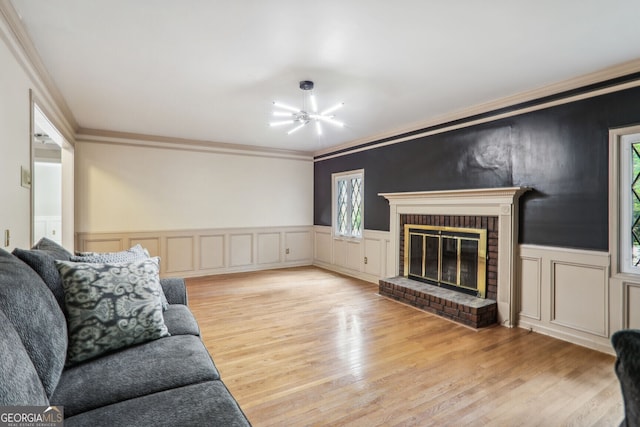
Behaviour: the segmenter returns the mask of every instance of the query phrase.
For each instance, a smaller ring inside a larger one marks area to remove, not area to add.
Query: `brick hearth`
[[[455,291],[442,288],[399,276],[379,280],[379,294],[421,309],[477,329],[495,324],[497,317],[497,304],[495,300],[478,298]]]
[[[487,273],[486,278],[487,290],[486,299],[479,298],[456,291],[421,282],[403,277],[404,271],[397,271],[398,277],[379,280],[379,294],[474,328],[480,328],[495,324],[497,320],[497,285],[498,233],[498,218],[494,216],[468,216],[446,215],[400,214],[398,255],[401,268],[404,264],[404,224],[456,227],[479,228],[487,230]]]

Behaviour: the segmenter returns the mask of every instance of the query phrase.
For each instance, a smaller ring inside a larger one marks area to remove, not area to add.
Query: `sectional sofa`
[[[64,413],[64,426],[250,426],[249,421],[222,381],[211,357],[201,339],[198,325],[187,305],[186,287],[182,279],[158,279],[158,260],[144,255],[134,262],[82,262],[77,257],[92,261],[101,254],[72,254],[53,242],[44,239],[29,250],[15,249],[12,254],[0,249],[0,406],[25,405],[54,409]]]

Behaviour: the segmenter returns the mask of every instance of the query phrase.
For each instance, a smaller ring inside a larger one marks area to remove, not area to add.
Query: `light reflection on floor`
[[[347,308],[348,307],[336,307],[330,311],[335,314],[337,322],[337,327],[335,331],[335,343],[336,353],[339,358],[345,362],[347,368],[353,376],[359,379],[363,377],[362,369],[364,362],[362,359],[365,355],[363,351],[363,336],[362,323],[358,315]]]

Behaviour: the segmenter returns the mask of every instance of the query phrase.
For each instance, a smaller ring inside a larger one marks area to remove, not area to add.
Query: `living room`
[[[639,134],[640,61],[628,51],[607,66],[593,65],[565,78],[515,92],[506,87],[501,98],[483,98],[439,117],[421,117],[417,126],[390,126],[357,138],[350,129],[326,129],[327,135],[344,130],[340,144],[298,149],[234,143],[233,136],[195,137],[173,134],[165,119],[148,132],[139,131],[132,116],[123,126],[110,128],[77,117],[114,117],[99,97],[78,99],[71,109],[45,64],[52,59],[34,46],[27,16],[19,17],[20,2],[2,1],[0,22],[2,77],[0,84],[0,174],[3,205],[0,221],[4,249],[32,246],[31,191],[20,183],[21,169],[31,170],[32,105],[39,105],[63,137],[63,244],[68,250],[106,252],[124,250],[138,243],[162,259],[161,272],[164,277],[196,277],[313,265],[376,284],[379,279],[401,274],[398,233],[390,204],[404,193],[429,193],[425,197],[442,196],[440,212],[446,213],[458,191],[506,188],[520,188],[508,218],[513,246],[500,264],[509,282],[497,292],[499,324],[534,331],[611,355],[610,337],[619,329],[640,328],[640,279],[621,268],[621,238],[615,231],[621,222],[618,176],[624,136]],[[360,240],[334,236],[334,179],[337,174],[364,170],[364,227]],[[139,116],[141,123],[147,115],[172,116],[186,129],[204,126],[170,103],[170,90],[165,101]],[[260,117],[245,116],[235,122],[237,129],[254,119],[283,141],[287,131],[267,127],[272,99],[265,99],[267,115]],[[321,79],[290,69],[280,87],[293,86],[294,98],[299,95],[298,81],[312,77],[320,90]],[[489,215],[503,216],[500,201]],[[590,46],[576,41],[573,48],[588,51]],[[131,92],[131,99],[153,95],[143,92]],[[80,74],[74,78],[80,91],[84,83]],[[169,82],[179,71],[166,69]],[[114,83],[110,91],[128,91]],[[621,35],[621,45],[635,39]],[[621,1],[618,8],[636,7]],[[240,103],[246,94],[237,92]],[[105,84],[115,81],[103,76]]]

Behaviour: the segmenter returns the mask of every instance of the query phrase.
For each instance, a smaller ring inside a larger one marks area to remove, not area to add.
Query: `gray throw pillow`
[[[98,264],[92,263],[77,263],[65,261],[56,261],[56,265],[61,274],[65,295],[69,343],[66,365],[70,366],[122,348],[160,338],[169,335],[163,316],[160,297],[159,268],[159,259],[155,257],[127,263]]]
[[[47,238],[43,236],[31,249],[36,249],[48,252],[53,257],[58,260],[69,260],[73,255],[58,243]]]
[[[55,264],[55,259],[51,252],[45,250],[35,249],[27,250],[15,248],[12,253],[32,268],[43,280],[49,288],[55,297],[62,310],[65,311],[64,302],[64,292],[60,275]]]

